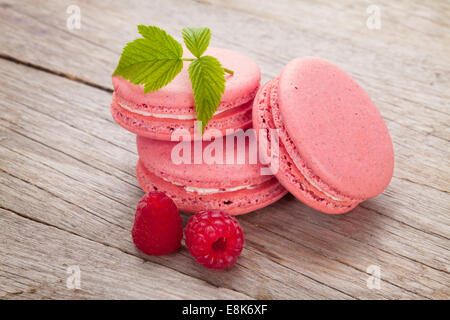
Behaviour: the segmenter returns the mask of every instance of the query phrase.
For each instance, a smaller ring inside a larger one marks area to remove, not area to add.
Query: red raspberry
[[[161,192],[151,192],[143,196],[139,202],[136,211],[134,225],[132,231],[132,238],[137,248],[146,254],[153,255],[161,255],[169,253],[177,249],[181,246],[182,234],[182,220],[179,212],[173,200]]]
[[[224,269],[231,266],[235,263],[243,248],[244,240],[242,229],[237,220],[233,217],[219,210],[206,210],[197,212],[194,216],[191,216],[184,231],[185,235],[185,242],[192,256],[201,264],[210,269]]]

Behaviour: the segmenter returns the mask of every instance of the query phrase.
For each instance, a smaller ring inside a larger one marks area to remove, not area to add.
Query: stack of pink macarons
[[[288,191],[305,204],[319,211],[332,214],[348,212],[364,200],[380,194],[388,185],[393,173],[393,149],[388,130],[379,112],[368,95],[349,75],[333,64],[320,58],[310,57],[299,58],[289,62],[277,77],[260,87],[260,69],[256,63],[244,55],[226,49],[210,48],[205,53],[216,57],[224,67],[233,70],[235,74],[226,76],[226,88],[218,109],[206,128],[206,133],[214,128],[215,139],[196,137],[194,124],[196,119],[194,100],[186,62],[182,71],[170,84],[155,92],[144,94],[142,86],[137,86],[118,76],[113,77],[114,90],[111,111],[116,122],[126,129],[136,134],[139,159],[136,169],[137,178],[144,192],[156,190],[164,192],[172,198],[180,209],[189,212],[205,209],[219,209],[234,215],[247,213],[269,205],[284,196]],[[180,130],[190,134],[187,142],[172,141]],[[252,155],[254,140],[259,148],[256,161]],[[250,128],[255,129],[254,139],[244,131]],[[267,166],[273,169],[268,175]]]
[[[136,169],[137,178],[144,192],[162,191],[172,198],[179,209],[189,212],[210,209],[219,209],[234,215],[247,213],[269,205],[284,196],[287,192],[273,175],[261,174],[261,164],[257,161],[252,161],[249,156],[250,142],[243,134],[245,130],[252,127],[252,113],[253,101],[260,85],[260,69],[254,61],[243,55],[233,51],[209,47],[205,54],[216,57],[224,67],[233,70],[235,74],[226,76],[226,86],[220,105],[207,126],[203,138],[197,133],[199,129],[195,126],[196,116],[193,93],[188,72],[189,63],[185,62],[183,69],[171,83],[155,92],[144,94],[142,86],[137,86],[118,76],[113,77],[114,94],[111,109],[113,117],[118,124],[137,135],[137,147],[139,159]],[[213,145],[220,145],[221,160],[216,156],[206,156]],[[189,133],[182,143],[177,138],[180,132]],[[215,138],[210,141],[204,137],[211,131],[215,132]],[[173,153],[178,149],[182,149],[189,157]],[[234,141],[226,148],[227,134]],[[241,138],[244,143],[240,148],[238,142]]]

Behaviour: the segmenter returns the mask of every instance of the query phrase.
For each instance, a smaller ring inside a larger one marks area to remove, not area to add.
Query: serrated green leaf
[[[163,30],[154,26],[148,26],[138,25],[139,32],[144,38],[137,39],[127,44],[124,48],[118,66],[112,75],[117,75],[127,79],[131,82],[137,85],[144,84],[144,93],[155,91],[165,86],[174,79],[177,74],[181,72],[183,65],[182,57],[183,51],[182,45],[169,35]]]
[[[210,28],[183,28],[182,33],[183,39],[186,46],[193,55],[198,58],[203,54],[209,45],[211,36]]]
[[[203,133],[204,129],[211,118],[212,118],[220,103],[222,95],[225,90],[225,80],[224,71],[220,63],[216,58],[209,56],[202,56],[202,57],[195,59],[190,65],[188,70],[194,95],[197,117],[198,120],[202,121],[201,135]]]

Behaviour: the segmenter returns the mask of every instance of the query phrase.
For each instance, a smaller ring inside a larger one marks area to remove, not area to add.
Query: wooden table
[[[238,1],[182,1],[168,0],[146,1],[32,1],[0,0],[0,298],[13,299],[157,298],[356,299],[450,299],[449,252],[450,214],[450,1],[376,1],[380,14],[381,28],[377,29],[368,19],[374,12],[367,1]],[[111,75],[125,43],[137,37],[136,24],[158,25],[179,39],[183,26],[210,26],[213,36],[212,45],[237,50],[255,59],[261,67],[264,81],[274,77],[288,61],[298,56],[315,55],[332,61],[350,73],[367,91],[380,109],[392,135],[395,151],[395,172],[391,184],[383,194],[362,204],[346,215],[331,216],[315,212],[288,195],[271,206],[239,218],[246,236],[245,248],[235,267],[226,272],[209,271],[197,264],[185,248],[167,256],[152,257],[141,254],[133,245],[130,234],[136,203],[143,194],[135,178],[136,151],[135,136],[114,123],[109,112],[112,88]],[[68,30],[66,23],[69,16],[66,10],[72,3],[81,9],[81,29]],[[73,280],[80,274],[80,286]],[[377,287],[377,270],[381,278]]]

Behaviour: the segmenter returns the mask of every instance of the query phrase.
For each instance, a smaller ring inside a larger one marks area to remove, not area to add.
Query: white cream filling
[[[187,114],[183,115],[169,114],[165,114],[155,113],[134,109],[124,104],[119,102],[118,104],[123,108],[133,113],[145,116],[167,119],[186,120],[195,120],[196,118],[196,114]],[[219,110],[214,113],[214,115],[217,115],[228,110]]]
[[[328,193],[315,184],[314,182],[305,175],[302,176],[311,184],[311,185],[324,194],[335,201],[341,202],[345,202],[349,200],[340,199]],[[296,162],[295,158],[293,157],[292,156],[287,149],[285,147],[286,151],[294,163],[297,168],[301,168],[301,165],[297,163]]]
[[[188,192],[194,192],[200,194],[213,194],[218,193],[231,192],[246,189],[254,189],[258,187],[257,185],[245,185],[243,186],[239,186],[231,188],[202,188],[194,187],[184,186],[184,189]]]
[[[161,177],[163,180],[172,184],[183,187],[187,192],[194,192],[202,195],[211,194],[230,192],[246,189],[252,190],[260,186],[258,185],[246,185],[229,188],[203,188],[197,187],[185,186],[181,184],[170,181],[167,179],[163,177]]]

